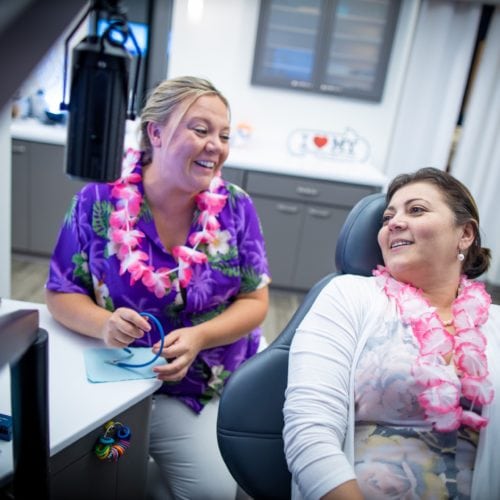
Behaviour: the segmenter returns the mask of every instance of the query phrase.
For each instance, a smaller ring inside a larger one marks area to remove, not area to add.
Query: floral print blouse
[[[197,247],[209,257],[206,262],[192,265],[192,279],[186,288],[181,288],[178,279],[172,277],[173,285],[166,295],[159,298],[139,281],[132,284],[129,272],[120,276],[120,261],[113,252],[110,237],[109,217],[114,209],[111,184],[89,183],[75,196],[64,220],[51,260],[46,288],[58,292],[86,294],[102,307],[112,311],[120,307],[128,307],[140,312],[147,312],[157,317],[167,334],[174,329],[195,325],[217,316],[233,302],[238,294],[250,292],[265,286],[270,282],[269,271],[261,225],[253,203],[248,194],[237,186],[225,181],[219,192],[228,195],[227,202],[218,217],[220,225],[215,240]],[[219,394],[229,376],[247,359],[256,353],[261,335],[260,327],[231,344],[201,351],[183,380],[177,383],[164,383],[159,391],[178,398],[198,413],[213,396]],[[137,185],[143,197],[140,214],[135,227],[146,235],[141,242],[141,250],[149,256],[149,263],[156,268],[175,268],[178,264],[161,242],[140,181]],[[154,329],[131,346],[151,346],[159,340],[159,333]],[[188,237],[199,229],[196,210]],[[142,166],[138,162],[133,171],[142,174]]]
[[[389,323],[380,336],[371,336],[361,355],[355,375],[356,424],[355,429],[355,471],[358,482],[366,499],[401,499],[410,500],[431,499],[457,499],[464,500],[469,498],[478,437],[478,433],[465,426],[453,432],[440,432],[432,430],[432,425],[426,422],[424,412],[417,399],[422,389],[410,371],[419,353],[418,343],[411,328],[398,328],[395,322],[393,329]]]

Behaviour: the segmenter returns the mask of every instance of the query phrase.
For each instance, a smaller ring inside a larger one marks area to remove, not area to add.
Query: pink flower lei
[[[196,196],[196,203],[200,213],[197,220],[202,229],[192,234],[189,239],[192,248],[187,246],[177,246],[172,249],[172,255],[178,260],[178,266],[172,269],[165,267],[156,269],[148,264],[149,256],[140,249],[141,240],[145,236],[143,232],[135,228],[141,208],[143,197],[137,185],[142,179],[141,174],[133,171],[141,157],[141,152],[133,149],[128,149],[125,156],[122,171],[122,177],[111,184],[113,187],[111,193],[112,197],[116,199],[114,211],[110,215],[109,239],[112,244],[111,253],[115,253],[120,261],[120,276],[128,271],[130,275],[130,284],[134,285],[139,280],[159,298],[165,297],[175,283],[175,273],[181,286],[186,287],[192,278],[192,265],[207,262],[207,254],[196,250],[200,244],[213,242],[216,237],[216,232],[220,227],[217,217],[226,204],[227,196],[216,191],[223,185],[222,177],[217,176],[212,179],[208,190],[200,193]]]
[[[456,430],[463,424],[477,430],[487,425],[488,419],[472,411],[475,404],[486,405],[493,401],[494,391],[488,377],[487,359],[485,353],[487,341],[480,328],[486,321],[491,299],[485,290],[484,283],[469,281],[465,276],[461,276],[458,296],[452,304],[453,324],[455,328],[455,335],[450,334],[445,328],[434,307],[430,306],[420,290],[410,285],[399,282],[392,278],[385,267],[379,266],[373,272],[378,282],[389,298],[394,298],[403,323],[411,326],[419,344],[419,355],[412,369],[412,373],[424,390],[417,398],[425,412],[426,420],[431,422],[435,430],[445,432]],[[471,402],[470,410],[463,409],[459,404],[462,396]],[[447,365],[444,357],[451,353],[452,361]]]

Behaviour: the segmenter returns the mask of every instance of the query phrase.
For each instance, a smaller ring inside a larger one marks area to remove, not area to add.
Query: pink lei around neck
[[[227,199],[227,195],[218,193],[219,188],[224,185],[220,176],[214,177],[210,184],[209,189],[198,194],[195,199],[197,207],[200,211],[197,221],[201,229],[190,236],[189,243],[193,247],[183,246],[177,246],[172,249],[172,255],[178,260],[178,266],[172,269],[165,267],[155,268],[149,264],[149,256],[140,249],[141,240],[145,237],[143,232],[135,228],[141,209],[143,198],[138,186],[142,179],[141,174],[134,171],[141,157],[141,151],[130,149],[126,152],[123,165],[121,178],[112,183],[112,197],[116,199],[114,209],[110,216],[109,243],[110,254],[116,254],[120,262],[120,276],[129,271],[131,286],[140,281],[160,299],[169,293],[171,288],[180,286],[185,288],[191,280],[192,274],[192,265],[207,262],[207,255],[196,248],[201,244],[213,242],[220,227],[218,216],[224,207]]]
[[[379,266],[373,272],[377,282],[389,297],[396,301],[398,311],[404,324],[411,326],[419,344],[419,355],[412,369],[412,373],[423,388],[417,399],[425,412],[426,420],[432,423],[434,430],[448,432],[458,429],[462,424],[477,430],[487,425],[488,419],[471,410],[476,404],[487,405],[493,400],[494,392],[488,377],[488,369],[485,351],[487,342],[480,328],[487,320],[491,299],[481,282],[469,281],[465,276],[461,276],[458,296],[452,304],[453,324],[455,328],[455,335],[450,334],[437,314],[435,308],[430,305],[423,295],[422,291],[408,284],[402,283],[392,277],[384,266]],[[459,402],[462,396],[470,402],[470,410],[463,409]],[[451,355],[451,360],[449,364],[444,360],[446,355]]]

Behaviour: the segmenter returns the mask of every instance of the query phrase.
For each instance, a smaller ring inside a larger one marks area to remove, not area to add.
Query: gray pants
[[[219,402],[218,398],[208,403],[199,416],[184,404],[175,399],[162,395],[158,395],[153,398],[150,439],[150,454],[152,458],[148,472],[148,500],[182,500],[234,500],[237,496],[237,485],[224,463],[219,451],[216,434],[216,424]]]

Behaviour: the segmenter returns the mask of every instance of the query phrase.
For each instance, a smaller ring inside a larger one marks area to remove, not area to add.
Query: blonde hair
[[[141,113],[140,128],[140,147],[142,151],[142,161],[145,166],[152,161],[152,147],[147,130],[148,123],[156,123],[162,125],[166,124],[174,112],[181,106],[185,109],[180,113],[176,123],[172,123],[174,131],[190,106],[200,97],[206,95],[214,95],[220,98],[227,108],[230,109],[228,101],[216,87],[209,81],[205,79],[189,76],[184,76],[165,80],[156,86],[148,98],[144,107]]]

